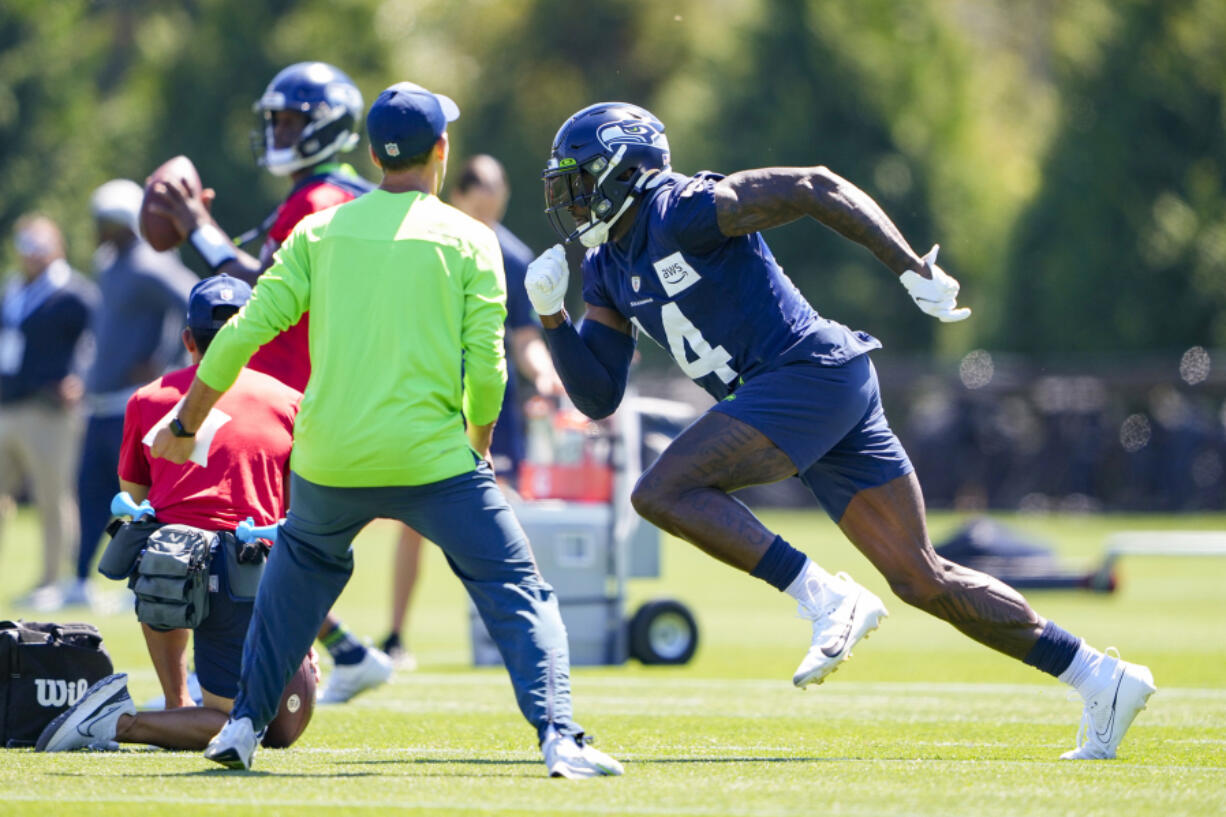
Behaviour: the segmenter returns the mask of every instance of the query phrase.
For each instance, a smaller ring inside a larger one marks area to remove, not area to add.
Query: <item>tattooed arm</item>
[[[718,227],[723,234],[730,237],[744,235],[788,223],[804,216],[810,217],[869,250],[886,266],[898,275],[908,270],[923,270],[924,264],[880,206],[864,191],[822,166],[803,168],[776,167],[737,172],[719,181],[715,188]]]

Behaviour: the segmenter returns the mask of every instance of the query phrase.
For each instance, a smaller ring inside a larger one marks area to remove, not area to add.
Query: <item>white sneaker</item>
[[[379,647],[391,660],[395,671],[411,672],[416,670],[418,666],[417,659],[411,650],[402,643],[398,633],[390,633],[381,643]]]
[[[63,583],[61,590],[63,607],[84,607],[95,613],[111,615],[133,610],[135,602],[135,595],[128,591],[113,592],[101,590],[88,580],[70,579]]]
[[[1105,669],[1111,666],[1108,682],[1092,694],[1085,697],[1085,705],[1077,739],[1077,747],[1061,755],[1061,759],[1112,759],[1116,757],[1116,750],[1137,714],[1146,707],[1147,700],[1156,690],[1152,673],[1147,667],[1122,661],[1117,650],[1111,646],[1103,660]],[[1105,662],[1115,662],[1113,667]]]
[[[237,720],[229,719],[218,734],[210,742],[204,751],[204,757],[232,769],[250,769],[255,751],[266,730],[255,733],[251,719],[245,717]]]
[[[362,692],[380,686],[388,681],[393,673],[394,668],[391,660],[383,651],[367,646],[365,655],[361,661],[350,665],[335,665],[322,692],[318,695],[317,702],[321,704],[337,704],[346,702]]]
[[[55,612],[59,610],[65,605],[64,594],[60,587],[54,584],[48,584],[34,588],[24,595],[13,601],[14,606],[29,608],[37,612]]]
[[[625,771],[617,760],[574,737],[561,735],[553,726],[547,728],[542,747],[545,763],[551,777],[563,777],[569,779],[580,779],[604,776],[621,776]]]
[[[393,654],[388,654],[396,671],[413,672],[417,670],[418,666],[418,662],[413,651],[406,649],[402,649]]]
[[[812,683],[820,684],[850,656],[852,647],[878,627],[881,620],[889,614],[879,598],[855,582],[845,573],[839,573],[836,577],[842,584],[825,587],[821,600],[822,609],[814,609],[803,603],[799,605],[798,616],[812,620],[813,632],[810,647],[794,674],[793,684],[801,688]]]
[[[127,690],[127,674],[120,673],[107,676],[90,687],[75,704],[68,708],[47,725],[37,739],[35,749],[39,752],[59,752],[85,748],[107,748],[116,736],[118,718],[123,714],[136,715],[136,708]]]
[[[79,579],[69,581],[63,591],[63,606],[77,606],[87,607],[92,609],[96,601],[93,586],[86,580]]]

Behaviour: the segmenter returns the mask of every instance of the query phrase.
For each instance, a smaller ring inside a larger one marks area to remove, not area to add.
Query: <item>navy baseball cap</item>
[[[187,325],[193,332],[212,333],[221,328],[226,321],[214,319],[214,308],[225,306],[242,307],[251,297],[252,289],[246,282],[223,273],[202,280],[193,287],[188,296]]]
[[[457,104],[447,96],[433,93],[411,82],[400,82],[385,89],[372,104],[366,119],[367,131],[371,146],[380,160],[413,157],[425,153],[445,132],[447,123],[456,120],[460,114]]]

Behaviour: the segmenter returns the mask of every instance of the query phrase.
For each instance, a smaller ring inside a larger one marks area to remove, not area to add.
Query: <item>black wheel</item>
[[[686,606],[675,600],[656,600],[644,604],[636,611],[629,624],[629,643],[630,655],[644,664],[685,664],[692,658],[698,645],[698,629],[695,619]]]

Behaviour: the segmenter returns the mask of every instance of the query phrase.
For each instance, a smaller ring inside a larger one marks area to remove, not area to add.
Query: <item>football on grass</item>
[[[139,218],[141,232],[146,241],[157,251],[163,252],[178,246],[187,237],[182,235],[173,221],[150,210],[150,194],[152,186],[156,183],[183,180],[194,195],[199,196],[203,187],[197,169],[188,157],[181,155],[170,159],[153,171],[146,181],[144,198],[141,206]]]
[[[316,694],[316,683],[314,671],[309,654],[288,682],[282,696],[277,714],[267,728],[262,745],[269,748],[287,748],[304,732],[312,717]]]

